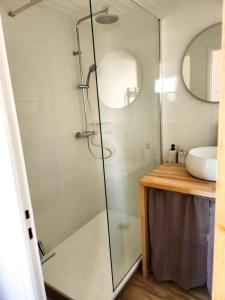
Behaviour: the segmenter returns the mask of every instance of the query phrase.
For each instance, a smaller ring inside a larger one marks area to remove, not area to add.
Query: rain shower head
[[[119,16],[114,14],[108,14],[108,10],[106,10],[106,13],[99,15],[95,18],[95,21],[100,24],[111,24],[117,22],[119,20]]]

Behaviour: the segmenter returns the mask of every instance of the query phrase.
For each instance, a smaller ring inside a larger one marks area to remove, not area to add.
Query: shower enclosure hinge
[[[78,50],[79,51],[73,51],[73,55],[76,56],[82,54],[82,52]]]

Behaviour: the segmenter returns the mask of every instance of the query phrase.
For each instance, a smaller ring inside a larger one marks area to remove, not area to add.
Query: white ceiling
[[[104,7],[109,7],[111,12],[120,15],[124,15],[137,11],[137,6],[135,2],[141,6],[142,6],[147,10],[154,13],[153,10],[160,6],[166,2],[170,2],[175,0],[92,0],[92,4],[93,10],[98,10]],[[89,10],[89,0],[44,0],[40,3],[36,5],[43,7],[54,9],[72,16],[80,14],[81,15],[86,14]],[[14,10],[23,5],[29,2],[31,0],[0,0],[0,7],[1,11],[7,11]]]
[[[58,9],[66,13],[71,14],[78,14],[84,12],[85,12],[86,15],[89,10],[89,1],[87,0],[67,0],[61,1],[63,0],[43,0],[42,5],[46,7],[53,7],[54,9]],[[109,7],[111,12],[115,13],[119,15],[123,15],[128,13],[135,9],[135,7],[133,3],[129,0],[123,1],[125,0],[92,0],[92,5],[93,11],[100,10],[105,7]]]
[[[111,13],[119,14],[119,16],[128,15],[126,14],[137,12],[137,5],[144,7],[148,11],[154,15],[160,18],[164,17],[167,13],[183,3],[190,0],[92,0],[92,6],[94,11],[101,9],[106,6],[110,8]],[[72,16],[81,16],[86,15],[89,11],[89,0],[43,0],[41,3],[37,4],[39,6],[53,9]],[[31,0],[0,0],[0,11],[7,11],[14,10],[24,4],[28,3]],[[203,2],[206,0],[194,0]],[[211,0],[219,2],[223,0]]]

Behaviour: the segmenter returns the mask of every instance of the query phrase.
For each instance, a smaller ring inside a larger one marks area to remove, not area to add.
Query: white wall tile
[[[13,86],[13,90],[16,102],[21,102],[28,101],[32,102],[39,101],[50,101],[54,99],[53,94],[53,72],[43,70],[27,69],[15,69],[11,68],[11,77]]]
[[[171,144],[175,143],[181,148],[189,149],[194,147],[212,145],[216,145],[217,137],[218,105],[205,103],[191,96],[186,90],[181,77],[181,68],[182,60],[185,50],[189,43],[200,31],[213,24],[221,21],[222,17],[222,1],[218,0],[213,0],[197,1],[192,0],[188,1],[178,1],[176,6],[170,6],[162,19],[161,43],[162,49],[162,70],[163,80],[165,85],[168,78],[174,79],[175,83],[170,91],[164,90],[162,98],[163,145],[163,156],[164,160],[168,160],[168,152]]]
[[[4,17],[4,26],[8,57],[22,140],[36,226],[38,237],[49,251],[105,208],[102,162],[93,158],[88,151],[86,140],[79,140],[74,137],[76,132],[84,129],[84,123],[81,93],[77,87],[79,81],[77,59],[72,53],[76,46],[74,20],[37,6],[13,18]],[[85,74],[93,59],[91,33],[89,26],[82,26],[82,43],[88,51],[85,55]]]

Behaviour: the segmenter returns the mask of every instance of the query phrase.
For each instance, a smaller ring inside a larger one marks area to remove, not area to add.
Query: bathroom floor
[[[188,292],[185,291],[172,282],[159,283],[157,280],[152,277],[145,279],[141,276],[141,272],[139,270],[129,282],[122,292],[119,295],[115,300],[157,300],[161,299],[170,300],[207,300],[211,299],[206,288],[205,287],[194,289]]]

